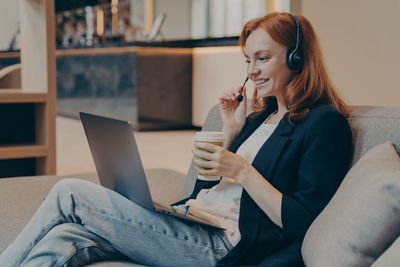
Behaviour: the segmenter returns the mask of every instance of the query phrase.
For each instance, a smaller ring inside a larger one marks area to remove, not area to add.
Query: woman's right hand
[[[247,98],[246,91],[245,87],[238,86],[233,88],[226,91],[220,96],[219,101],[219,105],[221,113],[223,124],[223,130],[225,134],[226,138],[225,143],[225,147],[229,147],[233,141],[233,139],[237,137],[244,125],[246,120]],[[237,96],[241,93],[244,99],[240,102],[237,100]]]

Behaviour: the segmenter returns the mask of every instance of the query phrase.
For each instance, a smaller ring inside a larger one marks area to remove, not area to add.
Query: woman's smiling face
[[[249,78],[252,80],[258,97],[274,96],[278,97],[282,95],[287,85],[292,74],[292,72],[287,65],[286,60],[287,48],[275,42],[265,30],[261,28],[257,28],[247,38],[245,45],[245,55],[248,65],[247,70]]]

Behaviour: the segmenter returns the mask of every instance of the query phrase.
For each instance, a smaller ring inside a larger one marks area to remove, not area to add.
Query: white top
[[[230,242],[234,246],[238,243],[241,237],[238,224],[240,205],[240,201],[243,187],[234,180],[234,179],[226,177],[222,177],[221,181],[216,185],[210,189],[205,189],[201,190],[195,199],[188,200],[185,204],[189,206],[189,213],[217,223],[226,229],[225,233]],[[246,139],[238,149],[236,153],[251,162],[253,161],[261,147],[272,134],[277,126],[276,124],[270,124],[262,123],[250,137]]]

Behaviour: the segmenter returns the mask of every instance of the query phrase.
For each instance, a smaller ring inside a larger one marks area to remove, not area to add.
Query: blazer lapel
[[[272,173],[279,158],[286,145],[289,141],[289,137],[293,130],[295,125],[290,123],[287,115],[285,115],[280,122],[274,132],[268,140],[262,146],[254,159],[252,164],[259,170],[259,172],[271,182]],[[249,122],[244,128],[241,133],[232,145],[229,150],[235,153],[243,142],[261,125],[270,114],[276,110],[276,105],[270,105],[257,117],[254,120]]]
[[[289,137],[293,130],[295,125],[290,123],[286,114],[280,122],[274,132],[271,136],[263,145],[257,154],[254,160],[253,159],[253,164],[259,171],[268,181],[272,182],[271,177],[273,176],[273,172],[280,156],[287,144],[289,143],[290,139]]]
[[[240,231],[242,235],[242,238],[238,244],[228,255],[224,260],[229,263],[228,265],[237,265],[237,259],[245,255],[251,247],[251,245],[257,238],[260,224],[259,221],[260,220],[262,211],[252,199],[245,189],[243,189],[241,197],[239,224]],[[293,131],[294,125],[290,124],[286,115],[281,121],[272,135],[264,144],[254,159],[253,164],[264,177],[268,180],[272,177],[272,173],[279,158],[286,145],[290,141],[288,136]],[[247,131],[243,133],[239,141],[234,144],[236,151],[238,146],[260,125],[270,113],[268,111],[261,121],[261,123],[259,121]]]
[[[232,152],[236,153],[237,150],[244,141],[257,129],[276,108],[275,106],[270,106],[265,110],[260,114],[260,115],[250,122],[245,125],[242,131],[236,139],[232,145],[229,150]]]

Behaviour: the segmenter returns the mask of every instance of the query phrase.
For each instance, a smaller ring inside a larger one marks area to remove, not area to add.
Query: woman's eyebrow
[[[257,56],[262,53],[271,53],[271,51],[267,49],[261,49],[263,50],[259,50],[254,53],[254,56]],[[246,58],[250,58],[250,56],[246,54],[244,54],[245,59]]]
[[[261,49],[263,50],[258,50],[255,54],[255,55],[259,55],[259,54],[267,52],[265,53],[271,53],[271,51],[267,49]]]

